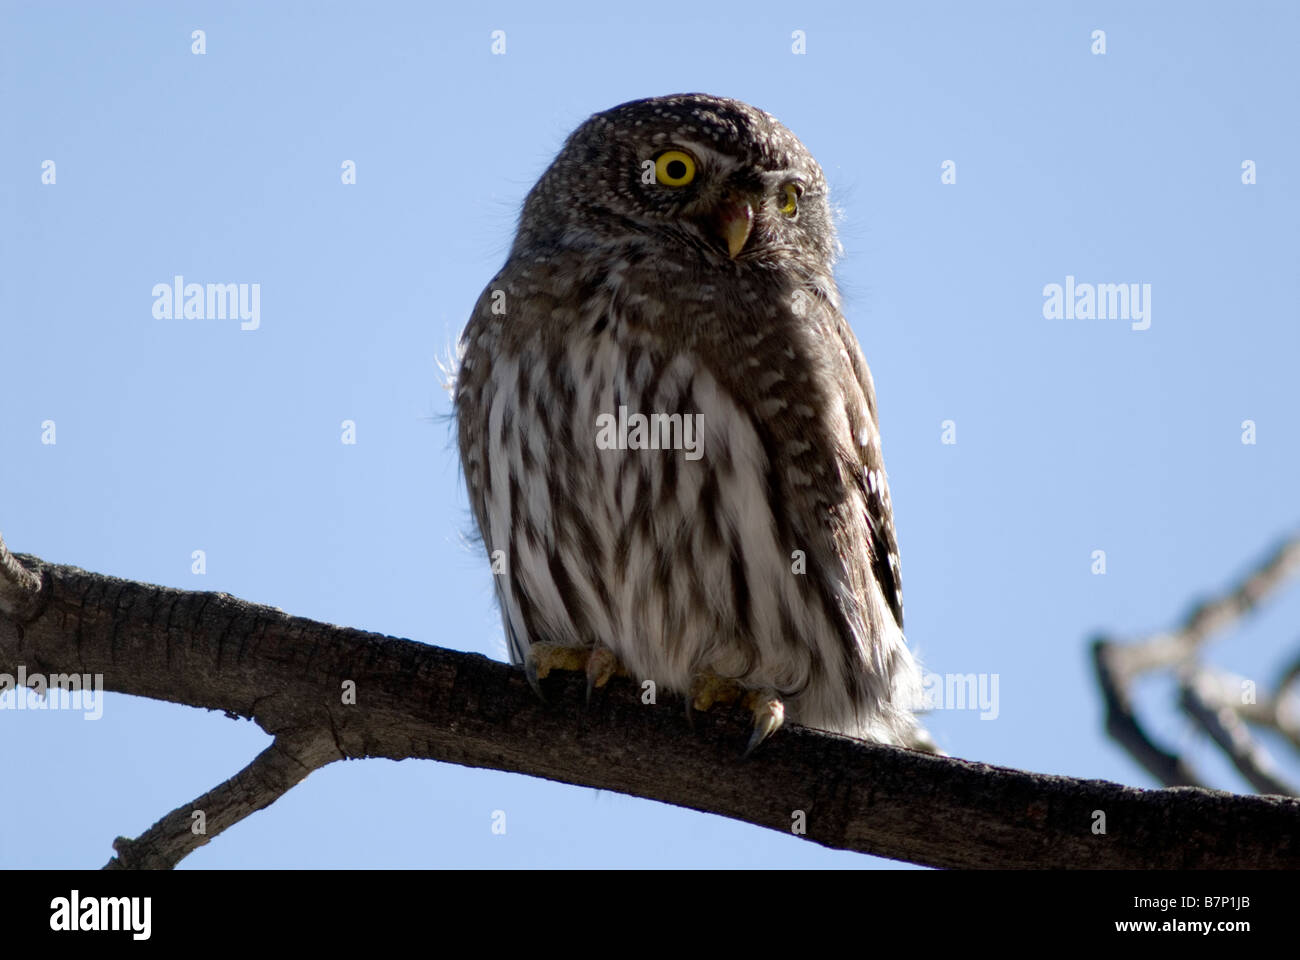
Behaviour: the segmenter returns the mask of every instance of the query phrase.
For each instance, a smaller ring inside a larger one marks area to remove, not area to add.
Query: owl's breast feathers
[[[475,517],[490,555],[514,659],[539,639],[577,646],[605,642],[633,674],[684,694],[702,668],[783,692],[792,720],[894,743],[910,743],[917,728],[909,711],[918,692],[919,674],[903,640],[897,549],[869,370],[833,298],[772,271],[713,275],[625,257],[598,269],[553,258],[535,262],[512,260],[484,292],[462,340],[463,360],[456,387],[461,452]],[[625,426],[638,414],[650,419],[652,447]]]

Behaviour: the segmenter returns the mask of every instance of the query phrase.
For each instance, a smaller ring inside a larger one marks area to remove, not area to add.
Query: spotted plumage
[[[463,336],[455,394],[461,456],[475,519],[493,564],[511,658],[525,664],[538,644],[609,649],[632,676],[686,696],[701,677],[723,677],[769,698],[793,722],[917,748],[931,745],[910,709],[919,702],[919,671],[904,641],[898,553],[870,373],[841,309],[832,269],[838,250],[823,172],[801,143],[773,117],[735,100],[691,94],[631,102],[594,116],[576,130],[528,196],[507,262],[483,291]],[[600,430],[640,413],[679,449],[641,448],[625,432]],[[693,457],[685,430],[698,426]]]

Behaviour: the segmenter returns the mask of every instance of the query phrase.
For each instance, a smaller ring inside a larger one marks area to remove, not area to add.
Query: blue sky
[[[230,593],[304,616],[505,658],[487,561],[464,542],[470,526],[438,367],[508,247],[520,201],[571,129],[592,113],[632,98],[694,90],[737,97],[776,114],[821,161],[842,214],[841,291],[875,377],[900,540],[910,639],[934,672],[999,675],[999,717],[940,710],[927,723],[949,753],[1011,767],[1153,785],[1104,735],[1085,640],[1098,628],[1127,636],[1170,625],[1193,597],[1226,586],[1297,522],[1300,196],[1296,104],[1300,10],[1294,3],[997,3],[644,5],[572,4],[35,4],[0,3],[0,360],[7,389],[0,410],[0,528],[12,549],[120,577]],[[686,866],[845,867],[886,865],[755,827],[611,793],[429,762],[335,763],[189,857],[184,867]],[[0,711],[0,747],[11,775],[0,797],[0,867],[100,866],[115,835],[135,835],[245,765],[269,740],[253,724],[190,708],[112,695],[102,718]],[[1291,591],[1214,647],[1210,659],[1266,684],[1295,652],[1300,591]],[[179,275],[198,283],[260,283],[260,328],[242,331],[238,320],[154,318],[152,288]],[[1043,288],[1076,282],[1151,284],[1149,330],[1120,319],[1045,319]],[[1221,761],[1168,706],[1170,689],[1155,679],[1139,688],[1157,731],[1223,787],[1241,788]],[[340,421],[357,422],[357,444],[340,444]],[[490,53],[492,30],[506,31],[505,56]],[[507,834],[491,833],[492,811],[507,811]],[[207,574],[191,574],[193,550],[206,550]],[[1106,551],[1106,575],[1091,573],[1093,550]],[[792,31],[805,31],[807,54],[791,53]],[[1242,421],[1255,421],[1257,443],[1242,444]],[[191,53],[193,30],[205,31],[206,54]],[[55,421],[57,444],[41,443],[44,421]],[[345,160],[356,163],[356,184],[340,183]],[[1242,162],[1254,161],[1257,183],[1242,184]]]

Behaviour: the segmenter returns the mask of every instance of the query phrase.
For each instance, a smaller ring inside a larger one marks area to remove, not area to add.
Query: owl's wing
[[[841,388],[847,400],[846,411],[857,457],[844,465],[845,478],[853,478],[864,501],[869,532],[872,571],[901,630],[903,622],[900,559],[878,423],[873,379],[857,340],[843,315],[836,308],[833,312],[833,327],[849,363],[840,368]],[[855,397],[862,399],[860,404],[852,402]]]
[[[501,327],[491,321],[490,296],[501,275],[499,274],[482,292],[458,345],[459,360],[453,390],[461,462],[475,523],[493,567],[495,588],[503,618],[509,655],[514,664],[524,663],[528,639],[520,636],[516,628],[520,620],[506,585],[507,576],[513,576],[513,564],[506,564],[508,572],[499,571],[496,552],[508,545],[497,529],[495,537],[488,502],[493,492],[493,481],[500,485],[504,478],[492,475],[489,445],[494,434],[491,419],[498,381],[491,374],[493,352]],[[502,433],[498,423],[495,436]]]

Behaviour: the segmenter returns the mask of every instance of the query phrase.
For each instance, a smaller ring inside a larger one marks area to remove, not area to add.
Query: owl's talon
[[[529,685],[539,700],[545,703],[546,699],[541,687],[536,659],[530,648],[525,656],[523,665],[526,679]]]
[[[762,743],[783,724],[785,711],[783,702],[774,690],[748,690],[735,679],[720,676],[707,669],[693,678],[686,700],[687,718],[693,728],[693,714],[695,710],[706,711],[716,703],[731,704],[739,700],[752,712],[754,720],[753,731],[743,754],[746,758]]]
[[[752,705],[754,720],[753,731],[743,755],[747,759],[755,749],[782,726],[785,712],[783,701],[772,691],[764,691],[751,694],[746,698],[746,705]]]
[[[590,705],[593,688],[603,688],[614,675],[623,671],[615,655],[609,648],[602,645],[597,645],[588,656],[585,668],[587,678],[586,697],[587,704]]]

